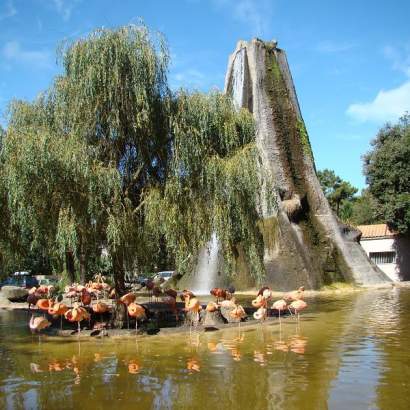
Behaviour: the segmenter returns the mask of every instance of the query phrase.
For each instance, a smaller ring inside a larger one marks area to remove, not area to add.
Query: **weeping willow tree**
[[[257,166],[258,151],[254,142],[254,123],[251,115],[246,109],[236,113],[231,100],[224,95],[216,92],[206,95],[197,93],[191,94],[181,91],[175,97],[171,118],[171,130],[173,138],[172,153],[168,169],[166,184],[151,191],[147,197],[147,207],[148,224],[166,236],[166,241],[175,256],[176,263],[180,271],[192,270],[199,251],[210,239],[213,232],[217,234],[221,244],[225,271],[232,274],[238,244],[242,245],[252,273],[256,279],[261,279],[264,272],[262,238],[257,226],[260,183]],[[182,264],[189,259],[191,263]]]
[[[254,143],[254,127],[251,115],[245,110],[236,112],[230,98],[216,92],[206,95],[181,91],[175,94],[170,91],[167,81],[169,58],[168,48],[162,36],[150,32],[144,25],[123,27],[116,30],[97,30],[85,38],[64,45],[61,49],[63,72],[40,98],[32,103],[12,102],[4,152],[4,178],[11,224],[29,229],[35,245],[43,247],[65,259],[66,267],[73,278],[74,264],[78,264],[83,279],[87,269],[87,260],[98,252],[102,246],[106,247],[112,260],[114,278],[119,291],[124,289],[124,271],[135,268],[151,268],[165,258],[181,270],[189,268],[182,263],[191,254],[193,261],[199,250],[215,231],[221,241],[226,271],[232,269],[237,244],[241,244],[254,275],[259,278],[263,276],[262,241],[257,225],[260,186],[257,165],[258,152]]]
[[[47,249],[49,254],[65,258],[65,268],[71,280],[75,280],[74,267],[76,258],[79,263],[80,279],[85,280],[87,260],[91,255],[98,251],[101,234],[100,222],[105,216],[100,204],[109,200],[119,189],[119,180],[116,169],[107,167],[89,155],[89,148],[84,140],[72,133],[68,133],[56,129],[52,111],[48,110],[46,99],[41,98],[34,103],[14,102],[11,107],[11,118],[4,146],[4,174],[5,184],[8,194],[8,204],[11,211],[11,224],[29,232],[32,239],[31,247],[38,249]]]

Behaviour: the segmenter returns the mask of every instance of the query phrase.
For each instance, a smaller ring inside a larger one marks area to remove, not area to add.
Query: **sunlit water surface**
[[[0,312],[0,409],[66,409],[70,408],[83,409],[268,409],[410,409],[410,289],[391,289],[308,300],[309,308],[301,317],[300,327],[292,318],[284,318],[281,328],[277,321],[254,328],[232,329],[209,333],[198,332],[172,335],[141,336],[130,340],[65,340],[34,336],[28,332],[26,312]]]

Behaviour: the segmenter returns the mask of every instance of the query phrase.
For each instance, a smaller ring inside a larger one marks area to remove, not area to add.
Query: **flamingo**
[[[38,332],[50,326],[52,324],[45,318],[40,316],[36,317],[32,316],[29,322],[29,327],[33,333]]]
[[[284,295],[283,299],[287,302],[292,302],[298,300],[303,300],[304,298],[304,286],[302,286],[298,288],[298,290],[290,292]]]
[[[116,299],[117,297],[117,292],[115,288],[114,286],[114,288],[110,288],[108,291],[108,298],[111,299]]]
[[[258,292],[257,296],[263,296],[264,291],[266,290],[270,290],[270,287],[266,286],[265,286],[261,288]]]
[[[106,303],[98,301],[97,303],[92,306],[92,310],[96,313],[102,314],[107,312],[109,310],[109,306]]]
[[[64,315],[66,319],[70,321],[71,322],[77,322],[78,324],[78,334],[80,335],[81,328],[80,327],[80,322],[84,320],[88,320],[90,319],[90,315],[89,314],[84,307],[81,307],[78,303],[74,303],[73,308],[66,311]]]
[[[77,298],[78,294],[77,289],[77,284],[73,284],[69,286],[66,286],[64,290],[65,297],[69,298],[70,300],[70,305],[71,307],[73,303],[73,299]]]
[[[152,290],[152,293],[155,298],[155,301],[158,302],[158,298],[162,296],[163,294],[163,293],[160,287],[158,286],[154,286]]]
[[[136,300],[136,295],[133,293],[131,292],[124,295],[120,298],[120,302],[124,304],[127,307]],[[128,310],[126,310],[127,316],[127,320],[128,330],[129,328],[129,319]]]
[[[217,303],[211,301],[207,304],[206,309],[206,311],[209,312],[215,312],[219,307]]]
[[[62,320],[63,316],[68,310],[68,306],[63,303],[56,303],[48,308],[48,312],[49,314],[54,316],[55,315],[60,316],[60,329],[62,329]]]
[[[293,310],[296,315],[297,312],[298,323],[299,321],[299,314],[300,312],[308,307],[307,303],[303,300],[300,299],[293,302],[289,305],[289,309],[293,309]]]
[[[255,313],[254,311],[253,317],[257,320],[258,320],[262,321],[266,319],[266,312],[267,312],[266,308],[261,306]]]
[[[149,296],[149,301],[152,301],[152,293],[154,286],[155,288],[155,284],[150,278],[148,281],[147,279],[146,285],[145,285],[148,290]]]
[[[100,315],[100,320],[102,324],[102,314],[107,312],[109,310],[109,306],[105,303],[103,302],[97,301],[97,303],[92,306],[92,309],[95,313]]]
[[[36,304],[37,307],[44,312],[48,312],[48,309],[52,306],[54,302],[52,300],[46,299],[39,299]]]
[[[269,301],[272,297],[273,296],[272,291],[270,288],[266,288],[268,289],[265,289],[262,293],[263,298],[267,301]]]
[[[183,290],[180,296],[182,302],[186,302],[187,298],[191,298],[195,297],[194,293],[192,291],[188,290],[184,289],[186,290]]]
[[[287,309],[287,304],[285,300],[281,299],[276,301],[275,301],[272,306],[272,309],[277,310],[279,314],[279,322],[281,325],[281,312]]]
[[[201,306],[199,300],[195,297],[189,297],[189,295],[186,299],[185,304],[185,309],[186,311],[191,313],[190,330],[191,331],[192,324],[193,320],[192,319],[193,315],[195,315],[195,322],[198,323],[199,321],[199,311],[201,310]]]
[[[138,319],[139,320],[146,318],[146,312],[145,308],[142,305],[134,303],[129,304],[127,308],[127,313],[128,311],[129,316],[134,317],[136,321],[136,325],[135,329],[137,334],[138,323]]]
[[[30,311],[31,309],[31,305],[36,306],[36,305],[38,301],[41,297],[38,293],[30,293],[29,291],[29,295],[27,297],[26,302],[28,303],[28,307]]]
[[[91,304],[91,299],[92,301],[91,295],[87,289],[88,288],[82,288],[81,293],[81,301],[84,306],[87,306]]]
[[[213,288],[212,290],[211,288],[210,294],[216,298],[216,301],[218,304],[221,299],[224,300],[227,298],[227,292],[225,289],[219,288]]]
[[[232,318],[237,319],[239,319],[238,324],[238,329],[240,329],[241,320],[246,317],[246,313],[242,306],[240,305],[236,305],[236,306],[229,314]]]
[[[231,309],[236,308],[237,305],[236,304],[235,298],[230,299],[232,300],[222,300],[224,301],[220,302],[220,306],[225,308],[227,309]]]
[[[257,299],[252,300],[252,303],[251,301],[253,307],[258,308],[265,307],[266,305],[266,301],[263,296],[264,295],[259,295],[255,298]]]

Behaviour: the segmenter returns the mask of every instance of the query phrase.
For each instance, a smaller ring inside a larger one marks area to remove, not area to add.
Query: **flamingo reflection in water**
[[[130,360],[127,365],[128,367],[128,372],[131,374],[138,374],[141,368],[140,364],[137,360],[133,359],[134,360]]]
[[[43,330],[47,328],[52,324],[45,318],[40,316],[36,317],[32,316],[29,322],[29,326],[30,330],[34,333],[38,333],[42,330]]]
[[[186,366],[189,373],[189,374],[193,374],[195,372],[200,372],[200,368],[201,368],[199,360],[195,357],[192,357],[187,359],[187,363]]]
[[[259,363],[260,366],[264,366],[266,365],[266,361],[265,354],[262,352],[255,350],[254,353],[254,361],[258,363]]]
[[[276,351],[280,351],[286,353],[291,352],[302,355],[305,353],[307,344],[308,342],[307,338],[297,334],[288,339],[287,341],[283,341],[281,338],[277,341],[274,342],[273,346]]]

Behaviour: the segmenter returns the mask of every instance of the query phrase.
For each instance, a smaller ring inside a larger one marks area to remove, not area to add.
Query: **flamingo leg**
[[[127,317],[127,321],[128,331],[130,328],[129,321],[128,308],[127,310],[127,314],[126,312]]]
[[[136,334],[137,336],[138,328],[138,321],[136,317],[136,327],[135,325]]]
[[[60,330],[62,330],[62,317],[64,316],[60,315]]]
[[[80,321],[78,321],[78,336],[80,336],[81,329],[80,325]]]

